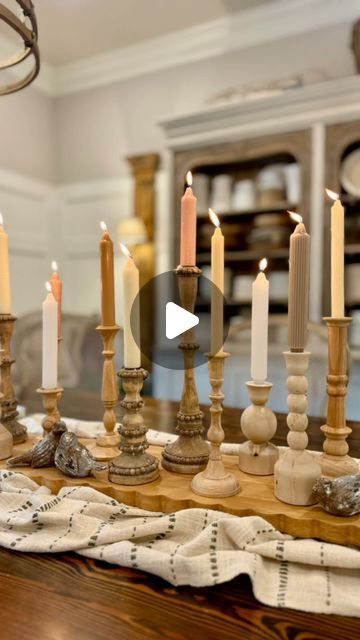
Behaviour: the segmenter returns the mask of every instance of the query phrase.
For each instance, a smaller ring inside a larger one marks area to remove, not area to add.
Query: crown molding
[[[140,43],[115,50],[57,67],[42,63],[40,74],[33,86],[49,96],[61,96],[115,83],[145,74],[207,59],[235,51],[275,41],[339,24],[350,23],[359,17],[359,0],[274,0],[274,1],[218,19]],[[0,55],[6,41],[0,38]],[[11,73],[16,74],[18,70],[13,68]]]

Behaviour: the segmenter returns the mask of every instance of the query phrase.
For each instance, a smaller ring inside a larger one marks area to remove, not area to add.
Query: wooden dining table
[[[41,554],[15,552],[0,548],[0,640],[139,640],[146,639],[159,640],[334,640],[360,640],[360,619],[333,615],[323,615],[270,607],[262,604],[254,598],[250,578],[242,575],[226,583],[204,588],[174,587],[160,578],[143,572],[81,557],[73,553]],[[80,419],[99,420],[103,412],[98,397],[91,394],[67,391],[62,404],[62,415]],[[148,398],[144,408],[144,416],[148,426],[161,431],[175,432],[177,404],[169,401],[159,401]],[[240,420],[241,410],[224,407],[223,423],[227,442],[241,442]],[[320,450],[322,446],[321,419],[315,418],[310,420],[308,432],[312,450]],[[353,431],[348,440],[351,454],[360,458],[360,424],[352,423]],[[286,417],[278,414],[278,431],[273,441],[277,444],[286,444]],[[42,410],[37,397],[28,402],[28,412]],[[205,406],[205,428],[209,422],[209,410]],[[299,585],[299,589],[304,589],[307,585]]]

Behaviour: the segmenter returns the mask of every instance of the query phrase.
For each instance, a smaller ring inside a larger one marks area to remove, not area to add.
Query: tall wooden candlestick
[[[15,360],[11,354],[11,340],[15,322],[17,318],[9,314],[0,314],[0,391],[3,395],[1,399],[2,415],[2,424],[6,427],[13,437],[14,444],[18,444],[27,440],[27,432],[26,427],[20,424],[16,419],[18,415],[17,407],[17,403],[11,377],[11,367]]]
[[[176,441],[166,446],[162,453],[162,466],[168,470],[179,473],[194,474],[204,469],[209,459],[209,447],[202,437],[203,429],[203,414],[199,406],[199,402],[196,388],[194,367],[196,350],[199,346],[194,339],[193,328],[182,335],[182,340],[179,347],[183,353],[184,361],[184,386],[179,410],[177,416],[177,429],[179,436]],[[198,278],[202,271],[196,266],[189,267],[179,266],[175,271],[178,278],[180,298],[183,308],[192,313],[194,312],[198,283]]]

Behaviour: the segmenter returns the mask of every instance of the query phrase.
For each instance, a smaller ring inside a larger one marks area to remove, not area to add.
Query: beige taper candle
[[[222,351],[223,343],[223,316],[224,310],[223,303],[224,281],[224,237],[221,231],[218,216],[209,208],[209,215],[211,220],[215,226],[215,230],[211,240],[211,279],[212,283],[211,300],[211,354],[214,355]]]
[[[303,352],[306,345],[308,330],[309,297],[310,275],[310,236],[307,232],[301,216],[290,212],[292,219],[298,223],[290,239],[289,278],[288,305],[288,332],[289,350],[292,352]]]

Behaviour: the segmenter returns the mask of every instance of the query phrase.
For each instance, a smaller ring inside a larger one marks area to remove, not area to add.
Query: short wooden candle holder
[[[15,322],[17,318],[9,314],[0,314],[0,390],[4,396],[1,401],[2,411],[2,423],[5,427],[12,435],[14,444],[18,444],[27,440],[27,432],[26,427],[20,424],[17,420],[18,413],[17,408],[17,401],[15,395],[11,377],[11,367],[15,360],[11,354],[11,340]]]
[[[101,334],[104,348],[102,352],[104,358],[102,384],[101,399],[105,409],[103,420],[103,424],[107,432],[98,436],[95,444],[89,449],[97,461],[108,461],[118,456],[118,445],[120,441],[119,434],[115,432],[116,420],[115,407],[118,401],[119,394],[118,389],[115,370],[114,361],[115,352],[114,345],[115,338],[120,328],[118,325],[111,326],[107,326],[99,325],[96,330]]]
[[[61,399],[63,391],[63,388],[59,387],[58,388],[50,389],[38,388],[37,393],[41,394],[43,398],[43,406],[46,414],[42,421],[42,425],[45,435],[51,432],[55,424],[61,420],[61,416],[58,407],[58,405]]]
[[[268,441],[275,435],[277,427],[277,422],[275,414],[270,408],[266,406],[272,386],[270,382],[258,383],[251,381],[246,383],[252,404],[243,411],[241,418],[241,428],[248,441],[240,445],[239,458],[239,466],[241,470],[247,473],[257,475],[271,475],[274,471],[274,467],[279,455],[278,448],[273,444]]]
[[[308,437],[306,431],[308,425],[307,410],[307,395],[308,383],[306,374],[308,369],[310,356],[310,352],[284,352],[288,374],[287,384],[288,388],[288,403],[289,413],[287,417],[287,424],[290,430],[287,437],[289,449],[284,452],[276,463],[274,471],[275,479],[275,496],[283,502],[294,505],[309,505],[317,503],[312,490],[316,481],[321,475],[321,468],[315,458],[306,448],[308,444]]]
[[[222,351],[215,355],[208,355],[208,363],[212,392],[209,396],[212,404],[210,408],[211,422],[207,437],[210,442],[210,455],[208,463],[205,470],[195,475],[191,483],[191,488],[196,494],[204,496],[218,498],[231,496],[236,494],[240,489],[240,484],[237,478],[225,469],[220,450],[220,446],[224,439],[224,433],[221,422],[222,408],[222,404],[224,397],[222,390],[224,378],[224,368],[225,360],[230,354]]]
[[[176,441],[166,446],[162,454],[162,465],[165,469],[179,473],[194,474],[204,469],[209,459],[209,447],[202,437],[203,429],[203,414],[200,409],[196,386],[194,366],[195,362],[195,353],[199,346],[195,341],[193,329],[189,329],[183,336],[179,347],[183,353],[184,363],[184,386],[179,410],[177,416],[177,429],[179,436]],[[202,272],[197,266],[179,266],[175,271],[178,279],[180,298],[183,308],[192,313],[194,312],[198,283],[198,279]]]
[[[325,435],[325,440],[323,446],[324,453],[318,458],[324,476],[335,477],[343,475],[350,475],[359,472],[359,464],[348,455],[349,448],[346,440],[352,430],[346,424],[346,400],[348,380],[347,369],[348,328],[352,320],[351,318],[324,318],[328,328],[328,368],[327,385],[328,403],[326,424],[320,428]]]
[[[119,448],[122,452],[110,463],[109,476],[110,481],[117,484],[130,485],[138,485],[151,482],[159,477],[159,462],[155,457],[145,452],[149,445],[146,438],[147,428],[144,424],[141,409],[144,403],[140,395],[143,384],[148,375],[147,371],[142,368],[136,369],[129,369],[123,368],[119,374],[126,397],[119,403],[126,411],[118,430],[121,437]]]

